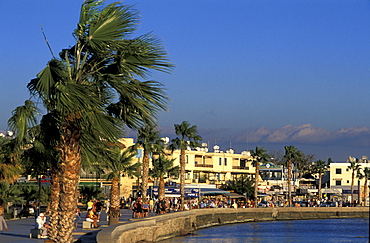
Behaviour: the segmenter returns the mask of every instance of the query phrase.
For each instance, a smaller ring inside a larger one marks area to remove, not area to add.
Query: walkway
[[[6,220],[10,231],[3,231],[0,237],[0,243],[43,243],[48,241],[44,239],[30,239],[29,237],[30,229],[34,228],[35,222],[35,218],[29,218],[25,219]],[[104,210],[101,216],[101,222],[99,222],[100,228],[94,229],[82,229],[82,220],[80,223],[76,231],[73,232],[73,235],[76,241],[74,242],[83,243],[96,243],[96,236],[100,229],[108,226],[108,222],[106,220],[106,215]],[[121,213],[120,222],[128,221],[131,217],[131,210],[127,209],[121,209]],[[86,212],[81,212],[83,219],[85,218]]]

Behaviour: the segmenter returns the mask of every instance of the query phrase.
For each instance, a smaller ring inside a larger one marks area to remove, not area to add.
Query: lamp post
[[[154,160],[158,160],[160,157],[160,153],[158,152],[153,152],[152,155],[152,159]],[[154,187],[154,182],[151,190],[151,197],[153,197],[153,192],[152,194]],[[157,193],[158,193],[157,195],[159,199],[159,188],[158,186],[158,190]],[[156,184],[158,185],[158,180]],[[157,181],[157,178],[156,179]]]

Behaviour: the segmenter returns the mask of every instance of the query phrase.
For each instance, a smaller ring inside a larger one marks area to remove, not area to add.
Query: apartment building
[[[346,200],[350,201],[355,200],[359,200],[359,198],[363,198],[364,196],[365,182],[365,178],[361,179],[357,177],[355,172],[354,189],[353,193],[354,197],[352,200],[351,195],[352,169],[349,169],[350,164],[350,160],[351,161],[357,158],[352,157],[348,157],[347,162],[330,163],[330,172],[329,185],[332,192],[336,192]],[[362,158],[358,160],[361,170],[367,167],[370,168],[370,164],[368,160],[367,156],[362,156]],[[367,201],[367,205],[369,205],[369,195],[367,195]],[[329,192],[330,190],[325,190]]]
[[[187,148],[185,158],[186,166],[185,171],[185,184],[213,184],[217,187],[236,177],[243,175],[248,175],[254,178],[255,168],[252,164],[252,158],[249,151],[244,151],[239,154],[236,153],[231,149],[223,151],[216,145],[212,147],[212,151],[209,151],[207,144],[203,143],[201,147],[193,149]],[[126,196],[132,188],[138,188],[139,181],[129,178],[123,178],[121,180],[121,194]],[[167,149],[166,153],[169,158],[174,158],[174,166],[180,166],[180,150],[171,151]],[[127,147],[134,144],[133,138],[126,138],[120,140]],[[166,178],[166,182],[169,184],[175,184],[180,183],[180,179],[175,177],[171,178]],[[141,162],[142,156],[142,152],[139,148],[137,159]],[[150,181],[149,186],[155,186],[155,181]]]

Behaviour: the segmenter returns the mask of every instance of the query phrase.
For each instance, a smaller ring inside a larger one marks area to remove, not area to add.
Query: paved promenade
[[[35,221],[34,217],[30,218],[24,219],[6,220],[8,225],[9,231],[3,231],[0,237],[0,243],[42,243],[47,242],[46,239],[29,239],[30,229],[34,229]],[[96,243],[96,234],[103,228],[108,226],[108,222],[106,220],[106,214],[103,210],[101,217],[101,221],[99,222],[100,228],[94,229],[82,229],[82,222],[85,218],[86,212],[81,212],[82,218],[76,231],[73,232],[73,235],[76,241],[74,242],[92,243]],[[120,222],[127,222],[131,217],[131,210],[127,209],[121,209],[121,213]]]

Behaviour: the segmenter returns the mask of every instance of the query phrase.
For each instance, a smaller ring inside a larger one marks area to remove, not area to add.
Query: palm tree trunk
[[[59,172],[59,180],[60,186],[59,203],[58,208],[52,220],[56,223],[53,230],[57,233],[55,241],[59,243],[69,243],[73,242],[73,237],[72,235],[74,227],[75,214],[77,205],[77,190],[79,182],[81,170],[81,160],[80,131],[78,128],[71,126],[66,126],[64,129],[64,133],[62,137],[62,142],[58,147],[61,153]]]
[[[141,187],[142,193],[142,197],[145,198],[147,197],[148,182],[149,172],[149,156],[147,151],[145,150],[144,149],[143,164],[142,169],[143,167],[142,176],[142,189]]]
[[[180,196],[181,202],[180,209],[183,210],[184,210],[184,206],[185,192],[185,150],[183,149],[181,149],[180,158],[180,190],[181,198]],[[200,198],[200,195],[199,196]]]
[[[109,215],[109,225],[113,225],[118,224],[120,215],[120,211],[119,209],[120,205],[120,201],[119,184],[119,177],[114,177],[112,180],[112,183],[110,195],[111,202],[110,200]]]
[[[288,162],[288,204],[290,208],[292,202],[291,191],[291,180],[292,166],[292,162],[290,159]]]
[[[158,193],[158,197],[160,198],[164,198],[165,196],[165,186],[164,177],[160,177],[159,184]]]
[[[258,190],[259,174],[259,163],[260,162],[256,161],[255,174],[255,178],[254,193],[254,198],[255,202],[254,206],[257,207],[258,199]]]
[[[353,195],[354,185],[355,172],[353,169],[352,173],[351,188],[351,202],[353,208],[354,205],[354,193]]]
[[[57,237],[58,233],[57,229],[58,225],[58,221],[57,219],[60,196],[60,184],[59,180],[60,176],[58,173],[60,171],[56,168],[53,168],[51,172],[51,182],[50,186],[51,190],[50,201],[49,216],[50,214],[49,224],[50,228],[49,229],[48,236],[50,240],[57,241]]]
[[[368,187],[369,189],[368,184],[368,179],[365,174],[364,192],[364,206],[368,206],[365,204],[367,203],[367,199],[369,195],[368,194]]]
[[[318,196],[320,200],[322,198],[321,187],[322,179],[322,175],[323,174],[319,173],[319,180],[318,184],[319,182],[318,189]]]

